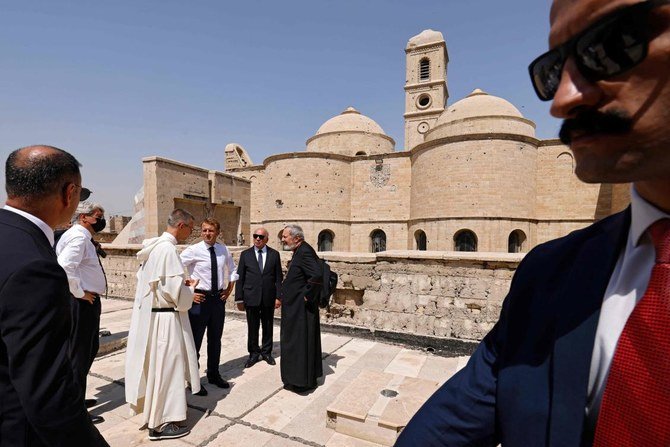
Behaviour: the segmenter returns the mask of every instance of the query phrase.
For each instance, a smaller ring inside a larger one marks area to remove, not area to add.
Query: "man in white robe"
[[[177,423],[186,419],[187,406],[185,391],[186,381],[190,384],[193,393],[200,391],[200,385],[196,351],[187,312],[193,304],[193,291],[198,281],[189,279],[177,252],[176,244],[187,239],[193,228],[193,216],[185,211],[175,208],[168,220],[168,228],[161,236],[143,241],[143,248],[137,255],[142,264],[137,274],[137,287],[128,339],[125,369],[125,395],[133,414],[143,413],[145,423],[149,429],[149,439],[154,440],[179,438],[191,432],[187,427],[181,427]]]

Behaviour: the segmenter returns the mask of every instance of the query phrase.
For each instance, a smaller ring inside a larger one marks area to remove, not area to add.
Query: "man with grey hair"
[[[200,384],[196,350],[188,315],[194,299],[194,289],[198,283],[197,279],[188,279],[185,269],[177,252],[176,243],[185,241],[193,231],[194,219],[190,213],[176,208],[168,217],[168,228],[161,236],[145,240],[137,256],[141,264],[137,274],[137,286],[128,338],[125,367],[125,396],[134,414],[144,413],[143,423],[149,428],[149,440],[158,440],[178,438],[189,434],[191,430],[178,424],[187,417],[187,405],[184,390],[184,383],[189,381],[193,394],[200,392]]]
[[[100,296],[106,293],[107,284],[105,274],[99,258],[93,235],[105,228],[104,209],[101,205],[86,201],[80,203],[72,219],[73,226],[63,234],[56,245],[56,251],[58,262],[67,274],[70,292],[73,298],[71,306],[72,316],[72,329],[70,339],[69,354],[74,372],[84,395],[86,392],[87,376],[99,348],[99,336],[101,309]],[[91,415],[91,420],[95,423],[104,422],[104,417]],[[87,399],[85,404],[89,407],[96,405],[96,399]]]
[[[281,356],[281,376],[285,389],[298,393],[314,389],[317,385],[317,378],[323,376],[318,302],[322,279],[322,266],[314,250],[304,239],[304,232],[300,226],[293,224],[285,226],[282,235],[282,243],[294,252],[287,273],[282,283],[281,298],[281,321],[280,334]]]

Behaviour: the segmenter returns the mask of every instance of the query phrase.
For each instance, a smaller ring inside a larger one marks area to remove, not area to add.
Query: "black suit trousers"
[[[273,346],[273,328],[274,306],[245,306],[248,331],[248,351],[250,355],[258,354],[263,355],[271,355]],[[259,326],[262,326],[262,344],[259,348],[258,339]]]
[[[221,350],[221,339],[224,327],[225,313],[225,302],[216,295],[207,294],[204,303],[194,303],[189,312],[189,318],[194,339],[196,349],[199,359],[199,354],[205,332],[207,329],[207,377],[219,377],[219,365]]]
[[[86,393],[87,377],[91,367],[99,348],[99,337],[101,310],[101,304],[100,297],[96,297],[95,301],[91,304],[86,301],[72,297],[71,303],[72,319],[72,326],[70,338],[70,344],[69,355],[72,365],[75,377],[84,394]]]

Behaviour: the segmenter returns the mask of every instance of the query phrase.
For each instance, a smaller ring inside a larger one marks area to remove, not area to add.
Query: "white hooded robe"
[[[165,423],[185,420],[187,409],[185,390],[185,382],[190,383],[193,394],[200,390],[197,356],[187,312],[193,304],[193,290],[184,285],[184,280],[188,277],[176,249],[176,240],[170,233],[163,233],[160,237],[144,240],[142,249],[137,254],[141,264],[137,274],[137,286],[128,338],[125,368],[125,389],[126,401],[130,404],[131,414],[144,413],[144,422],[152,429],[158,429]],[[173,308],[178,312],[151,312],[152,308]]]

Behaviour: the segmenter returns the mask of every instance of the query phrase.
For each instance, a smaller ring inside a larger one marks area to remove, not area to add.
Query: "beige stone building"
[[[270,244],[278,247],[280,230],[291,221],[303,226],[308,241],[321,251],[370,252],[393,250],[473,251],[486,252],[525,252],[537,244],[569,233],[626,206],[629,187],[581,183],[575,176],[572,153],[557,140],[539,140],[535,135],[535,124],[508,101],[479,90],[449,105],[447,82],[448,51],[441,32],[427,30],[410,39],[406,47],[405,120],[404,148],[397,150],[395,141],[371,118],[350,107],[322,124],[307,140],[305,150],[274,155],[255,165],[240,144],[229,144],[225,150],[226,172],[213,171],[155,157],[144,160],[144,196],[139,218],[127,229],[136,239],[157,234],[172,206],[183,206],[201,217],[212,215],[224,221],[224,243],[248,244],[253,227],[264,225],[271,234]]]
[[[406,47],[405,122],[404,150],[397,151],[394,142],[375,121],[351,107],[325,122],[306,142],[306,151],[274,155],[255,166],[239,144],[226,147],[226,171],[251,181],[251,225],[265,225],[273,236],[289,221],[303,225],[309,242],[323,250],[362,252],[389,250],[415,250],[510,252],[524,252],[536,245],[582,227],[623,207],[628,202],[628,188],[584,184],[573,175],[574,161],[569,149],[556,140],[541,140],[535,137],[535,124],[508,101],[478,90],[449,106],[446,76],[448,53],[442,33],[427,30],[410,39]]]

